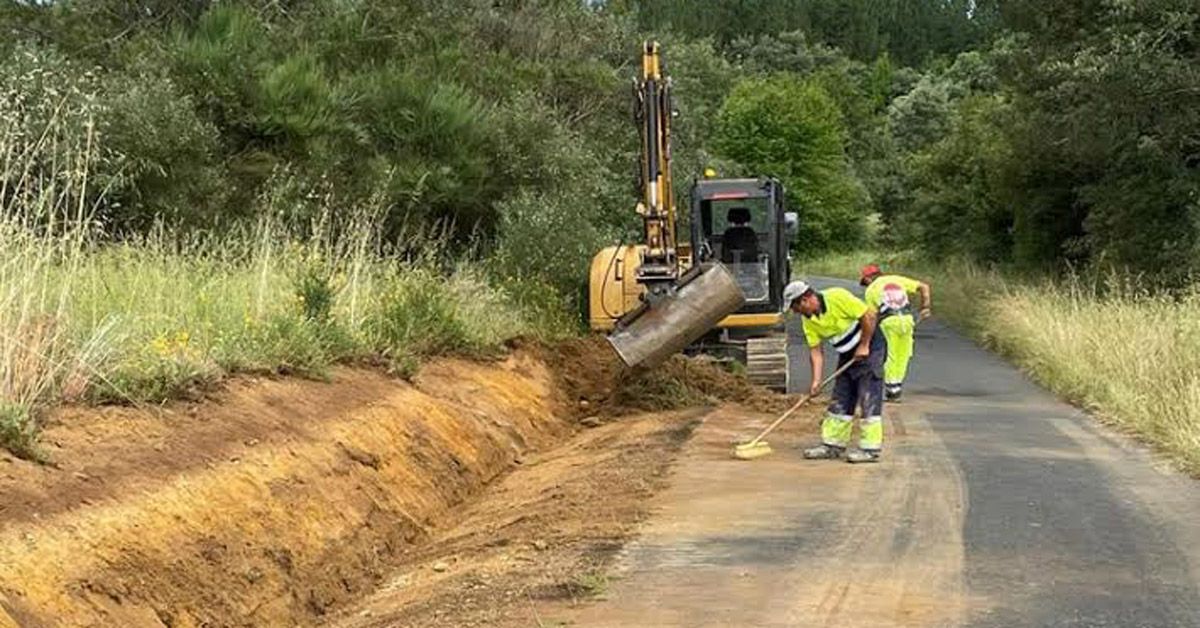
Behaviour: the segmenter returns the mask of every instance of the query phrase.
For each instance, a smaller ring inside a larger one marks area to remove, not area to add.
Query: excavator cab
[[[695,181],[691,191],[691,242],[700,262],[719,261],[732,273],[743,292],[745,303],[735,314],[766,314],[782,312],[782,290],[790,278],[789,243],[796,231],[796,215],[785,211],[782,185],[775,178],[758,179],[711,179]]]
[[[737,361],[746,365],[748,376],[753,382],[784,391],[788,384],[783,290],[790,279],[790,244],[797,232],[797,214],[786,211],[784,188],[776,178],[763,177],[755,179],[702,179],[693,183],[690,202],[691,248],[699,264],[719,262],[730,272],[745,297],[741,307],[718,322],[713,329],[689,347],[689,351]]]

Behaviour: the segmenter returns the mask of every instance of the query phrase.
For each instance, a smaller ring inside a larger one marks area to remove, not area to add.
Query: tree
[[[742,164],[750,174],[777,176],[787,188],[789,205],[801,213],[801,248],[806,254],[859,244],[863,237],[866,206],[865,192],[849,170],[845,152],[846,134],[837,104],[815,81],[804,81],[789,73],[745,80],[735,87],[727,98],[719,116],[715,145],[721,154]]]
[[[959,102],[950,118],[948,132],[927,150],[913,157],[911,184],[913,197],[911,207],[894,221],[902,243],[919,244],[922,250],[936,257],[958,254],[995,262],[1010,261],[1013,249],[1012,236],[1014,217],[1011,201],[1011,189],[1006,178],[1014,156],[1005,131],[1012,113],[1010,105],[999,95],[978,93]]]
[[[870,61],[887,52],[904,64],[920,64],[932,56],[952,54],[965,50],[989,37],[993,23],[991,10],[980,13],[977,21],[973,0],[715,0],[698,4],[690,0],[642,0],[636,3],[635,12],[643,29],[650,31],[672,31],[700,37],[712,37],[722,49],[739,40],[802,30],[811,41],[839,48],[852,58],[862,61]]]
[[[1025,45],[1008,53],[1008,80],[1015,92],[1021,123],[1013,128],[1015,150],[1021,155],[1019,189],[1027,190],[1017,222],[1018,257],[1030,263],[1046,263],[1066,256],[1145,271],[1166,285],[1179,285],[1200,268],[1200,138],[1195,131],[1200,124],[1200,7],[1187,0],[1150,0],[1143,2],[1050,3],[1057,20],[1038,18],[1047,11],[1019,1],[1007,12],[1011,25],[1022,30]]]

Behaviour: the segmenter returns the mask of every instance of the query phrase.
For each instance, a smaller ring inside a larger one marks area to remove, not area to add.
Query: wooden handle
[[[798,409],[807,403],[821,391],[827,384],[846,371],[846,370],[857,361],[853,359],[848,361],[827,378],[820,382],[816,392],[810,393],[795,404],[778,418],[751,441],[746,445],[752,445],[756,444],[764,438],[793,413]]]

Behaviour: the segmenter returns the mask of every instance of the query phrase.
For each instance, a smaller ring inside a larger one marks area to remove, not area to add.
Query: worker
[[[856,406],[861,410],[862,422],[860,429],[859,450],[848,453],[845,460],[852,463],[878,462],[883,442],[882,408],[883,402],[882,370],[887,353],[887,346],[876,324],[877,312],[845,289],[837,287],[816,291],[803,281],[794,281],[785,286],[784,299],[791,311],[801,315],[805,340],[810,350],[812,377],[811,394],[818,394],[823,371],[824,357],[821,342],[828,341],[838,354],[838,369],[850,361],[857,362],[836,378],[831,401],[822,424],[822,444],[804,451],[806,459],[839,459],[845,453],[852,431],[852,423]]]
[[[902,395],[903,384],[906,377],[909,363],[914,352],[914,333],[915,325],[909,294],[919,293],[921,298],[920,318],[925,319],[932,315],[931,288],[927,283],[897,274],[884,274],[878,264],[869,264],[860,271],[860,284],[866,287],[865,298],[868,305],[878,311],[878,324],[882,331],[888,347],[887,360],[884,367],[885,401],[898,402]]]

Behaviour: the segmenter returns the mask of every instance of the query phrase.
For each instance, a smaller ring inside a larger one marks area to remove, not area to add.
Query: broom
[[[778,418],[752,440],[746,443],[735,445],[732,455],[735,459],[750,460],[767,455],[772,451],[768,443],[762,440],[792,414],[811,400],[830,382],[847,370],[856,360],[851,359],[820,383],[816,391],[811,393],[800,400]]]

